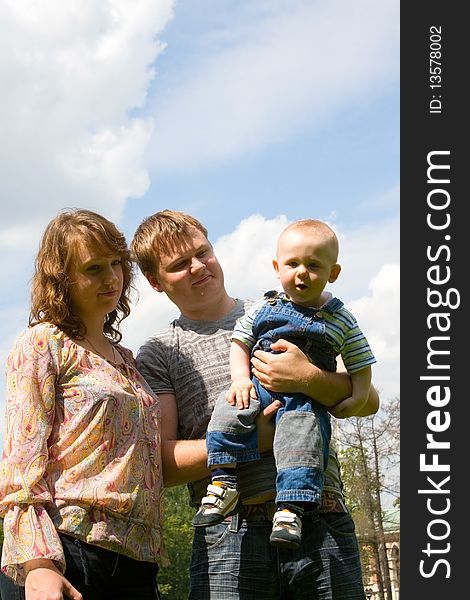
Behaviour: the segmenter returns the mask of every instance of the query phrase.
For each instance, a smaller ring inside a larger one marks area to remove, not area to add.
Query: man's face
[[[217,299],[224,290],[224,280],[222,270],[213,250],[212,246],[203,233],[195,228],[190,228],[191,236],[173,253],[160,255],[158,272],[155,276],[149,275],[148,280],[157,291],[166,293],[169,298],[178,306],[183,314],[189,314],[205,306],[208,302]]]

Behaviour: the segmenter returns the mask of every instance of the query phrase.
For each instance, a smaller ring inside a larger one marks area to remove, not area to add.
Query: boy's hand
[[[243,377],[234,380],[226,394],[226,399],[232,406],[236,405],[238,409],[248,408],[250,404],[250,399],[256,399],[257,397],[254,387],[249,377]]]

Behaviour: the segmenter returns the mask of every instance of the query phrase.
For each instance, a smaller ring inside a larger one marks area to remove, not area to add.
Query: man
[[[131,247],[143,273],[156,291],[165,293],[180,308],[181,316],[142,346],[137,355],[138,366],[152,388],[159,396],[162,409],[162,450],[165,484],[169,486],[188,483],[192,505],[197,507],[206,490],[209,473],[204,435],[217,396],[230,386],[229,356],[230,336],[236,321],[252,303],[230,297],[224,286],[224,276],[202,223],[184,213],[166,210],[147,218],[136,231]],[[330,451],[321,506],[318,511],[303,514],[303,541],[297,551],[276,551],[269,544],[272,523],[275,469],[271,451],[272,431],[269,420],[280,406],[275,401],[258,420],[259,442],[262,458],[259,462],[239,466],[238,479],[243,508],[221,524],[195,530],[190,571],[190,600],[241,600],[251,598],[259,600],[277,600],[288,598],[317,598],[323,600],[364,600],[358,547],[353,522],[344,504],[339,469],[334,448]],[[331,413],[349,417],[355,410],[342,411],[341,400],[350,396],[351,384],[347,374],[321,371],[293,344],[280,340],[272,347],[280,353],[273,354],[258,351],[252,362],[253,372],[264,387],[273,391],[300,392],[336,405]],[[375,413],[378,408],[378,396],[372,388],[368,401],[357,416]]]

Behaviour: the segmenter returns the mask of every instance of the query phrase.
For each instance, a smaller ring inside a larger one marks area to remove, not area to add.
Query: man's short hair
[[[169,254],[176,251],[178,247],[185,244],[192,235],[190,229],[194,228],[199,231],[207,238],[208,234],[207,229],[195,218],[183,212],[166,209],[145,218],[138,227],[130,244],[134,259],[145,276],[148,274],[157,275],[161,254]]]

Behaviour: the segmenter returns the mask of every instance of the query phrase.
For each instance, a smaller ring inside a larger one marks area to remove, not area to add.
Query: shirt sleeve
[[[368,342],[352,313],[343,307],[340,311],[334,312],[334,318],[325,312],[325,320],[327,323],[327,337],[337,353],[342,355],[341,356],[346,369],[349,374],[356,372],[377,362]]]
[[[153,338],[139,348],[136,358],[137,368],[151,389],[156,394],[175,394],[175,390],[170,375],[170,371],[168,363],[169,360],[170,348],[167,343],[157,338]]]
[[[55,414],[55,384],[57,376],[56,360],[52,356],[50,346],[50,328],[35,326],[19,337],[7,361],[7,397],[5,417],[5,432],[3,456],[0,465],[0,513],[4,520],[4,538],[2,556],[2,571],[23,586],[25,577],[23,565],[26,561],[39,558],[46,558],[56,561],[57,566],[64,571],[65,567],[62,545],[56,529],[47,510],[52,501],[52,494],[43,477],[49,461],[48,442]]]
[[[255,319],[261,308],[265,304],[265,300],[261,299],[253,304],[240,319],[237,320],[231,337],[231,341],[236,340],[240,341],[244,344],[251,350],[255,345],[257,341],[256,337],[253,334],[253,327]]]

